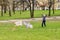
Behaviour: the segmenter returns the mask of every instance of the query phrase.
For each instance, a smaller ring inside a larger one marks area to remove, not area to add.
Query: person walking
[[[46,28],[46,16],[47,15],[43,14],[42,23],[42,27],[45,26]]]

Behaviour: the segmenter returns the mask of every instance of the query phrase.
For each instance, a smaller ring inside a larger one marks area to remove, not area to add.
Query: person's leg
[[[42,21],[42,26],[43,28],[43,24],[44,24]]]
[[[46,22],[44,22],[44,26],[46,27]]]

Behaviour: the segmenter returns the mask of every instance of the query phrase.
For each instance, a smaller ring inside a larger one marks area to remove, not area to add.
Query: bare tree
[[[51,9],[53,2],[52,4],[52,0],[49,0],[48,4],[49,2],[49,17],[51,14]]]
[[[53,15],[54,13],[54,8],[55,0],[53,0]]]
[[[4,7],[4,12],[5,14],[7,10],[7,6],[8,0],[3,0],[4,4],[3,3]]]
[[[0,0],[1,10],[1,15],[2,17],[5,12],[6,14],[7,8],[9,5],[9,4],[8,0]],[[10,13],[12,12],[10,11],[9,11]],[[10,8],[9,7],[9,9],[10,9]]]
[[[15,14],[15,1],[13,1],[13,5],[12,9],[14,14]]]
[[[23,1],[23,13],[25,9],[24,8],[25,4],[24,6],[24,0]]]
[[[32,0],[32,7],[31,14],[31,18],[35,17],[34,16],[34,0]]]
[[[1,0],[1,16],[3,16],[4,12],[4,0]]]
[[[11,10],[9,5],[9,16],[11,16]]]
[[[0,0],[1,12],[1,16],[3,16],[3,9],[2,11],[3,7],[2,3],[3,5],[2,1],[4,0]]]

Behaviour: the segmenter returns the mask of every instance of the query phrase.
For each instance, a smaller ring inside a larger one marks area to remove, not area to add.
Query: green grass
[[[22,14],[20,14],[19,10],[18,12],[17,10],[15,15],[12,11],[12,16],[10,17],[8,12],[5,14],[4,15],[2,18],[1,13],[0,11],[0,20],[4,20],[15,19],[23,19],[27,18],[25,19],[30,18],[30,12],[28,11],[22,12]],[[48,10],[42,11],[44,10],[35,10],[34,14],[34,18],[39,18],[43,15],[41,14],[47,14],[48,16]],[[55,10],[55,14],[54,15],[51,11],[51,16],[60,16],[60,10]]]
[[[39,21],[34,21],[36,22],[32,21],[31,24],[33,25],[33,29],[29,29],[25,28],[25,26],[20,27],[16,27],[13,23],[0,23],[0,40],[60,40],[60,21],[47,21],[47,26],[42,28],[41,26],[41,22]],[[14,31],[11,29],[16,28]]]

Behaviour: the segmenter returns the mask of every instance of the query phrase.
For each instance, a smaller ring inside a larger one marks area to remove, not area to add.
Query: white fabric
[[[25,28],[33,28],[33,27],[29,22],[20,20],[21,21],[16,21],[15,24],[17,26],[22,26],[23,24],[27,27]]]
[[[18,26],[22,26],[22,21],[19,21],[15,22],[15,25]]]
[[[22,23],[27,27],[25,28],[33,28],[33,27],[30,23],[25,21],[25,22]]]

